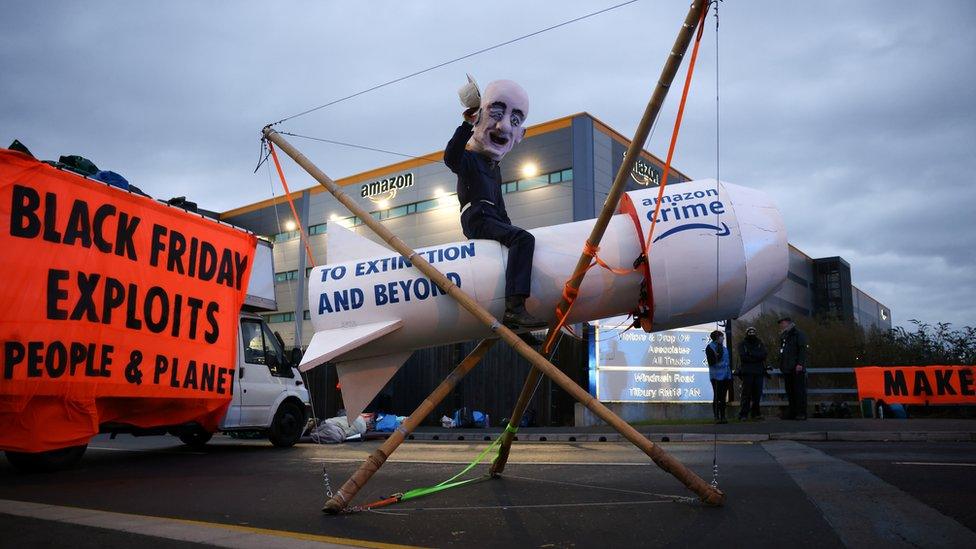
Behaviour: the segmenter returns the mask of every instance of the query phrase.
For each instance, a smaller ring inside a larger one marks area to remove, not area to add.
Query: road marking
[[[220,523],[112,512],[68,506],[64,506],[0,499],[0,513],[4,514],[93,527],[153,537],[207,544],[224,547],[250,549],[291,549],[306,548],[311,545],[326,548],[361,547],[379,549],[414,549],[410,546],[331,536]]]
[[[943,514],[876,476],[863,467],[829,455],[817,449],[792,441],[771,441],[761,445],[789,475],[821,513],[847,547],[976,547],[976,534],[955,520]]]
[[[106,447],[88,446],[87,450],[112,451],[139,453],[156,453],[175,454],[198,455],[209,455],[205,452],[184,450],[150,449],[140,449],[120,448]]]
[[[657,497],[667,498],[673,501],[687,501],[685,500],[697,501],[696,498],[683,496],[655,493],[617,488],[573,482],[518,476],[509,474],[502,474],[502,478],[506,478],[546,483],[565,485],[580,488],[610,491]]]
[[[639,463],[633,462],[546,462],[534,461],[530,462],[509,460],[506,464],[513,465],[528,465],[551,466],[567,465],[572,466],[639,466],[644,467],[654,465],[651,461]],[[433,464],[466,465],[471,464],[470,460],[465,461],[447,460],[426,460],[404,459],[395,459],[391,458],[385,463],[424,464]],[[304,462],[308,461],[328,463],[362,463],[365,458],[339,458],[311,457],[297,460]]]
[[[929,466],[947,466],[970,467],[976,467],[976,463],[943,462],[893,462],[894,464],[901,465]]]
[[[590,502],[568,503],[505,505],[445,507],[414,507],[406,508],[396,507],[394,511],[471,511],[494,510],[527,509],[554,508],[588,507],[607,506],[640,505],[662,504],[673,503],[671,499],[659,500],[624,501],[608,502]]]

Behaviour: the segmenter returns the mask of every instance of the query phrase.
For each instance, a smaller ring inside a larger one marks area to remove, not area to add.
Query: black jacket
[[[804,366],[804,372],[808,368],[807,359],[807,351],[808,345],[806,336],[798,329],[794,326],[781,334],[781,342],[779,367],[782,373],[795,373],[795,368],[798,364]]]
[[[458,176],[457,187],[458,199],[462,208],[467,204],[483,200],[493,203],[497,212],[506,223],[510,223],[506,210],[502,193],[500,168],[497,162],[481,154],[466,150],[465,146],[473,134],[473,125],[464,121],[457,129],[447,145],[444,155],[444,163]]]
[[[767,357],[767,351],[762,341],[757,337],[747,337],[738,346],[740,369],[741,373],[746,374],[763,374],[765,371],[765,361]]]

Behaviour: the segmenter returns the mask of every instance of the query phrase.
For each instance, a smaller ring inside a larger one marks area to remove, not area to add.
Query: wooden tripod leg
[[[534,394],[535,388],[543,375],[538,368],[532,367],[523,386],[505,431],[502,436],[497,457],[492,463],[489,473],[494,477],[500,475],[504,470],[508,458],[515,432]]]
[[[359,468],[325,504],[322,511],[331,514],[340,513],[406,438],[434,409],[455,387],[462,378],[479,363],[488,350],[496,343],[499,339],[484,339],[465,358],[391,435],[378,449],[373,452]]]

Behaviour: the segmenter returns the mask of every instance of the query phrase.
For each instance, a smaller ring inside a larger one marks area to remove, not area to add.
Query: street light
[[[538,166],[532,162],[528,162],[523,165],[521,169],[521,173],[524,178],[531,178],[537,176],[539,172]]]
[[[285,222],[285,229],[290,232],[295,230],[296,228],[296,224],[293,220],[289,220]]]

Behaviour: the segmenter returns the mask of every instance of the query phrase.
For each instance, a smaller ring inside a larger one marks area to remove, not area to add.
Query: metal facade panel
[[[572,125],[572,162],[574,178],[573,185],[573,220],[578,221],[595,217],[596,211],[594,204],[594,162],[593,141],[594,131],[593,120],[586,116],[578,116],[573,118]]]
[[[593,185],[594,191],[591,199],[593,204],[594,216],[601,210],[611,188],[615,174],[613,156],[613,141],[609,136],[598,130],[594,129],[593,134]]]

